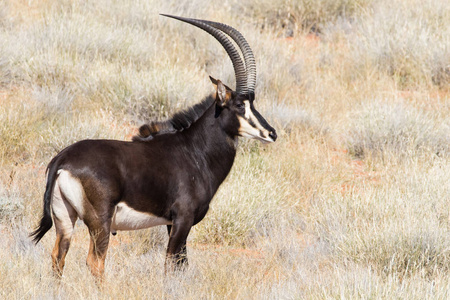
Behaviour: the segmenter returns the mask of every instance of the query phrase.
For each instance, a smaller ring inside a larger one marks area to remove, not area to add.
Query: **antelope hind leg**
[[[66,199],[61,192],[59,184],[56,184],[54,190],[52,204],[52,210],[56,231],[56,239],[52,254],[52,268],[55,275],[59,278],[62,276],[65,263],[65,258],[70,246],[72,236],[74,227],[77,217],[77,213]]]

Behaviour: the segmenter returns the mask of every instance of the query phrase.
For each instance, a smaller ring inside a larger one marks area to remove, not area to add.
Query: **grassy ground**
[[[103,1],[0,1],[0,235],[0,294],[2,298],[121,299],[137,298],[292,299],[357,298],[446,299],[450,297],[450,99],[450,4],[445,1],[393,0],[293,1],[289,0],[209,1]],[[188,242],[190,266],[187,272],[163,277],[163,266],[167,238],[165,228],[120,233],[111,240],[106,269],[106,284],[97,287],[85,265],[88,243],[87,228],[78,223],[62,281],[58,284],[51,275],[50,253],[54,242],[53,230],[35,247],[27,236],[40,219],[46,165],[58,151],[80,139],[94,138],[129,140],[143,121],[164,118],[182,108],[194,104],[213,91],[208,74],[234,86],[233,70],[224,50],[208,35],[188,25],[158,16],[159,12],[214,20],[235,26],[246,36],[255,53],[258,71],[256,107],[276,128],[280,136],[276,143],[266,146],[242,139],[233,170],[219,191],[206,218],[192,230]]]

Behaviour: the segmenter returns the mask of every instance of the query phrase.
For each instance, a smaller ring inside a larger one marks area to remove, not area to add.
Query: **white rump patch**
[[[152,214],[135,210],[123,202],[117,204],[114,215],[112,219],[111,228],[111,232],[114,234],[118,230],[134,230],[143,229],[155,226],[162,225],[171,225],[172,222],[164,218],[153,215]]]
[[[83,203],[85,199],[85,193],[82,185],[79,179],[73,176],[69,171],[61,169],[58,172],[59,175],[56,182],[55,189],[59,187],[60,191],[63,196],[65,201],[69,202],[80,218],[83,218],[84,212]]]

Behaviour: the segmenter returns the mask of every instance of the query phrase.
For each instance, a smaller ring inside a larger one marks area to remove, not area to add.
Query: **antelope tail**
[[[42,238],[51,228],[53,224],[51,213],[51,204],[53,191],[55,184],[57,176],[58,166],[57,160],[58,156],[56,156],[50,163],[47,169],[48,175],[45,193],[44,194],[44,205],[42,217],[40,221],[39,225],[30,235],[35,243],[37,244]]]

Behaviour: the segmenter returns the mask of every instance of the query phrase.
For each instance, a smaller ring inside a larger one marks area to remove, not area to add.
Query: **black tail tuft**
[[[37,229],[30,234],[30,238],[31,236],[33,238],[33,242],[38,243],[46,233],[46,232],[50,230],[53,224],[51,215],[45,214],[44,214]]]
[[[50,230],[53,224],[51,213],[51,203],[53,191],[55,185],[59,163],[58,164],[59,158],[59,154],[53,158],[49,165],[47,169],[48,175],[45,193],[44,192],[43,214],[39,225],[36,230],[31,233],[30,236],[36,244],[40,241],[45,234]]]

